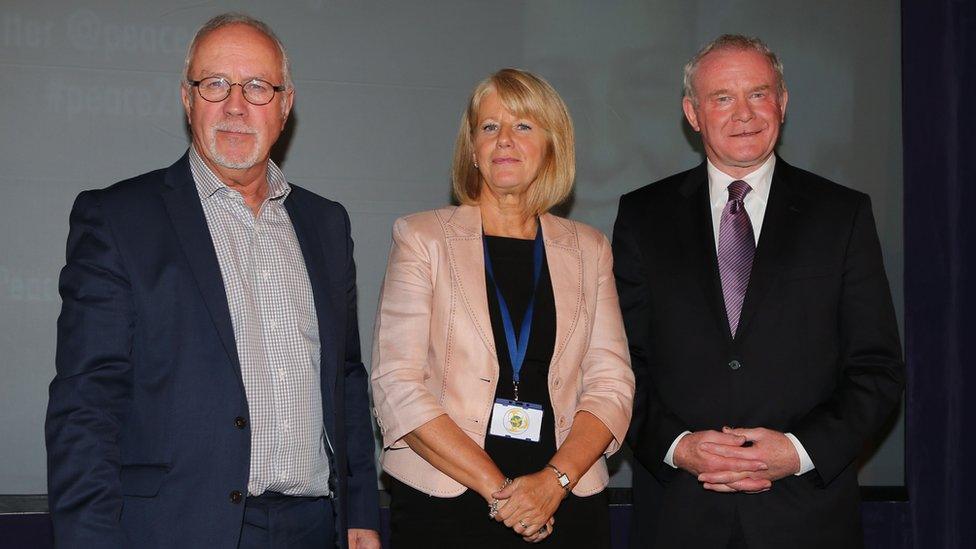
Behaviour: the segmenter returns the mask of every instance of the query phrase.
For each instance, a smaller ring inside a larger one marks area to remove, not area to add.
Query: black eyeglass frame
[[[256,106],[263,106],[269,104],[274,98],[275,94],[283,92],[289,89],[284,84],[280,85],[274,85],[267,81],[257,78],[253,78],[243,82],[233,82],[223,77],[210,76],[199,80],[188,80],[188,84],[192,87],[196,88],[201,98],[207,102],[216,103],[224,101],[230,96],[232,88],[236,85],[241,87],[244,99],[249,103]],[[204,96],[199,85],[204,81],[214,78],[219,79],[229,82],[227,91],[224,97],[218,100],[211,100]],[[262,82],[269,85],[272,90],[272,94],[268,101],[263,103],[256,103],[249,98],[244,85],[252,82]]]

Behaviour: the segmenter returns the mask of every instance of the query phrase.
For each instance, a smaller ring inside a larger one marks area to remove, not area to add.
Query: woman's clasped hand
[[[552,470],[547,469],[517,478],[491,496],[499,501],[498,511],[495,515],[494,520],[502,522],[519,534],[528,542],[540,541],[552,533],[555,521],[554,515],[559,505],[568,493],[558,482]]]

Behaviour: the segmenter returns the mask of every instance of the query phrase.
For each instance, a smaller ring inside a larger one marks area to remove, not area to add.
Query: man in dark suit
[[[193,139],[188,152],[173,165],[78,197],[71,213],[66,265],[59,280],[63,306],[58,323],[57,374],[51,385],[46,427],[50,510],[58,547],[348,547],[379,548],[374,446],[357,325],[355,278],[349,220],[342,206],[289,183],[268,155],[286,122],[294,98],[286,52],[267,24],[242,15],[228,14],[212,18],[192,39],[181,91]]]
[[[638,547],[856,547],[861,545],[856,457],[893,411],[903,389],[903,367],[896,323],[868,196],[789,165],[773,153],[788,100],[780,61],[760,40],[728,34],[705,46],[685,68],[684,112],[691,127],[701,134],[707,160],[697,167],[629,193],[621,199],[613,237],[616,276],[637,382],[634,417],[628,439],[638,460],[651,475],[635,473],[635,519],[641,526]]]

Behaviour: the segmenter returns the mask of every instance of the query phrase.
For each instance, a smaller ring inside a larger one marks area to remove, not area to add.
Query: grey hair
[[[226,26],[238,24],[249,26],[264,34],[275,43],[282,57],[282,65],[283,85],[289,89],[293,88],[289,59],[284,45],[267,23],[242,13],[228,12],[213,17],[201,26],[189,44],[185,60],[183,72],[183,86],[189,85],[189,73],[190,63],[200,40],[212,32]],[[271,83],[276,85],[279,83]]]
[[[759,38],[736,34],[723,34],[701,48],[689,62],[683,68],[683,86],[684,96],[691,100],[693,104],[697,105],[698,101],[694,91],[693,80],[702,59],[713,51],[726,50],[751,50],[761,54],[766,57],[777,76],[777,90],[780,97],[785,93],[786,89],[783,73],[783,65],[778,56]]]

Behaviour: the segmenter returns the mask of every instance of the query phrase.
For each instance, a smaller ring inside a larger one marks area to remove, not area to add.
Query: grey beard
[[[209,138],[207,142],[207,147],[214,162],[223,167],[230,169],[248,169],[254,166],[260,161],[259,152],[261,148],[260,137],[257,137],[256,141],[250,154],[239,160],[233,161],[218,151],[216,141],[217,130],[229,131],[237,131],[242,129],[246,132],[256,136],[258,134],[249,128],[237,128],[231,125],[218,124],[210,128]]]

